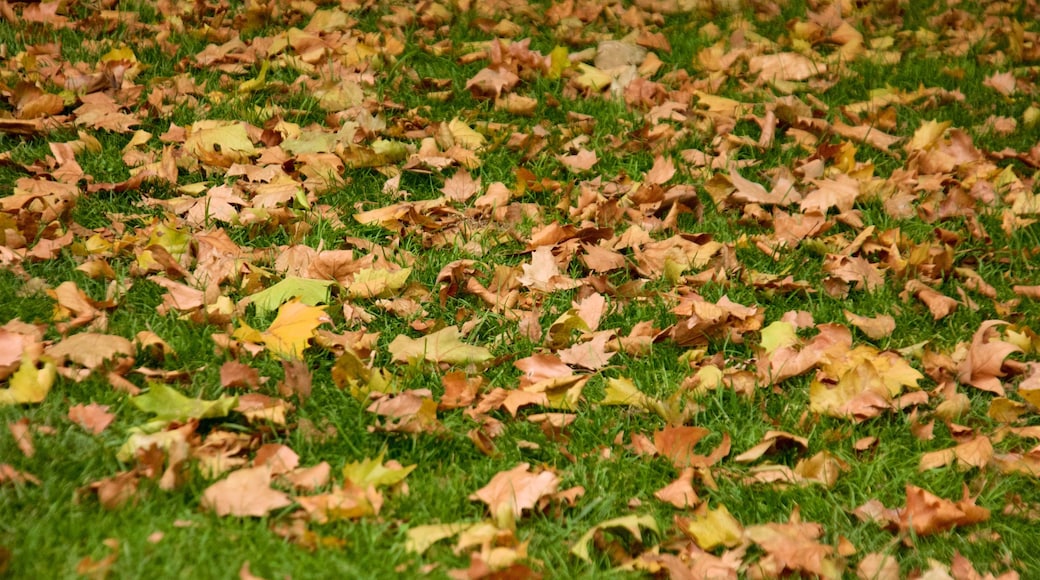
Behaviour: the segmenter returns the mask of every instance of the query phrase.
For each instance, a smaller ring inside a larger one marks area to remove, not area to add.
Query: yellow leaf
[[[611,83],[611,77],[606,73],[593,66],[583,63],[578,63],[581,74],[575,77],[574,81],[579,87],[596,92],[601,91]]]
[[[261,88],[266,84],[266,76],[270,66],[270,61],[264,60],[261,64],[261,69],[257,77],[252,79],[249,79],[241,83],[238,89],[239,93],[248,93]]]
[[[411,272],[411,267],[392,272],[384,269],[364,268],[357,272],[348,289],[348,293],[351,298],[369,298],[387,295],[402,288],[406,282]]]
[[[449,122],[448,129],[456,144],[466,149],[475,150],[483,146],[485,142],[485,137],[473,129],[467,124],[456,117]]]
[[[100,62],[107,62],[124,60],[136,63],[137,59],[132,49],[126,46],[119,48],[114,48],[100,58]]]
[[[933,120],[923,122],[920,127],[916,130],[911,140],[905,145],[905,149],[909,152],[930,149],[935,146],[936,142],[941,138],[946,130],[951,124],[949,121],[939,122]]]
[[[605,521],[592,527],[578,540],[571,550],[574,555],[586,561],[590,561],[589,548],[589,543],[598,531],[618,528],[626,530],[637,540],[641,539],[640,528],[647,528],[657,533],[658,528],[653,516],[647,515],[640,516],[634,515],[629,515]]]
[[[706,514],[696,515],[690,519],[685,530],[692,536],[699,547],[704,550],[709,551],[719,546],[734,547],[741,543],[743,532],[741,524],[733,517],[725,506],[721,505],[718,510],[708,510]]]
[[[315,329],[321,324],[330,320],[324,311],[324,306],[309,306],[293,300],[279,308],[278,315],[267,330],[262,333],[263,342],[274,354],[287,358],[300,358],[307,347]]]
[[[258,153],[246,130],[245,124],[239,121],[204,120],[196,122],[187,129],[188,136],[184,144],[184,149],[207,165],[222,167],[229,167],[234,163],[248,163],[250,156]]]
[[[42,402],[51,388],[56,377],[56,366],[49,358],[40,359],[44,366],[37,369],[37,363],[29,356],[23,355],[19,369],[11,376],[9,388],[0,390],[0,406]]]
[[[569,53],[567,48],[563,46],[557,46],[550,52],[550,65],[547,77],[551,79],[557,79],[561,78],[563,71],[570,67]]]
[[[781,321],[776,321],[761,330],[761,339],[760,344],[767,354],[771,354],[779,348],[795,345],[798,341],[794,325],[789,322]]]
[[[406,533],[406,550],[422,555],[428,548],[438,541],[455,536],[471,528],[476,524],[465,522],[455,522],[453,523],[422,525],[409,528]]]
[[[483,362],[492,358],[490,351],[483,347],[468,345],[462,342],[458,327],[451,326],[417,339],[413,339],[402,335],[397,336],[388,347],[394,361],[407,362],[416,359],[423,359],[436,363],[443,362],[460,364],[472,362]]]

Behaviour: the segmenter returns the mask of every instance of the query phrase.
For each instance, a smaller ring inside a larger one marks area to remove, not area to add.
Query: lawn
[[[1027,578],[1040,576],[1040,334],[1040,138],[1040,10],[1036,2],[755,0],[569,0],[561,2],[117,0],[0,4],[0,424],[0,577],[381,578],[424,574],[451,578],[624,577],[715,578]]]

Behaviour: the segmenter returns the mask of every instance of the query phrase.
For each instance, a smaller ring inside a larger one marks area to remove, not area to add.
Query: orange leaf
[[[267,330],[261,334],[263,340],[266,345],[274,354],[287,358],[301,358],[303,353],[312,337],[315,330],[320,324],[331,321],[324,311],[325,306],[309,306],[297,301],[292,301],[281,306],[275,319]]]
[[[974,334],[966,357],[957,367],[957,378],[961,383],[968,384],[980,389],[1004,396],[1004,389],[999,378],[1005,376],[1002,367],[1004,359],[1013,352],[1021,352],[1020,347],[994,337],[997,333],[994,327],[1008,323],[1000,320],[987,320],[981,324],[979,328]]]

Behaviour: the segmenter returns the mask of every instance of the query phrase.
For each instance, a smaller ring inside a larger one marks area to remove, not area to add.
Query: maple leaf
[[[48,358],[42,358],[38,363],[27,353],[23,355],[21,364],[16,372],[10,377],[8,388],[0,389],[0,406],[42,402],[51,388],[57,375],[56,365]]]
[[[1004,359],[1013,352],[1021,352],[1020,347],[997,338],[996,326],[1009,324],[1000,320],[987,320],[981,324],[979,328],[974,334],[965,359],[957,366],[957,380],[964,384],[968,384],[980,389],[1004,396],[1005,392],[1000,380],[1004,375],[1002,368]]]
[[[407,362],[418,359],[438,363],[444,362],[454,364],[477,363],[484,362],[493,358],[489,350],[483,347],[465,344],[461,340],[461,334],[458,327],[450,326],[415,340],[400,334],[387,347],[396,362]]]
[[[776,577],[782,576],[785,571],[803,571],[824,578],[836,579],[841,577],[841,563],[833,556],[834,548],[817,542],[823,531],[820,524],[807,523],[773,523],[747,527],[745,531],[745,537],[761,547],[766,553],[766,557],[752,565],[761,572]]]
[[[423,554],[430,547],[437,542],[457,535],[473,528],[475,524],[466,522],[456,522],[452,523],[421,525],[407,528],[405,550],[419,554]]]
[[[184,395],[170,387],[159,383],[154,383],[149,386],[149,392],[132,398],[131,403],[140,410],[156,415],[156,420],[175,421],[185,421],[189,419],[197,419],[225,417],[237,403],[238,397],[228,396],[222,396],[215,400],[206,400],[191,398]]]
[[[274,510],[289,506],[293,502],[286,493],[271,488],[272,474],[271,466],[264,466],[241,469],[233,472],[225,479],[210,486],[203,493],[201,504],[203,509],[213,511],[219,516],[252,517],[264,517]]]
[[[700,501],[692,486],[692,482],[694,474],[694,468],[684,468],[677,479],[664,487],[654,492],[654,496],[660,500],[669,503],[675,507],[680,509],[690,507],[697,505]]]
[[[498,98],[505,92],[511,91],[519,82],[520,78],[513,72],[500,67],[482,69],[466,82],[466,89],[470,91],[475,98]]]
[[[640,516],[636,515],[630,515],[604,521],[592,527],[578,539],[571,549],[571,553],[585,561],[590,561],[591,557],[589,553],[589,543],[597,533],[604,530],[617,529],[625,530],[634,538],[638,540],[642,538],[641,529],[649,529],[655,533],[659,531],[653,516],[647,515]]]
[[[551,471],[530,472],[528,463],[522,463],[510,470],[497,473],[488,484],[469,496],[471,500],[478,500],[487,504],[490,512],[499,521],[511,521],[522,516],[523,510],[534,508],[540,499],[555,492],[559,483],[559,477]]]
[[[828,66],[823,62],[818,63],[801,54],[790,52],[753,56],[748,63],[750,73],[757,73],[760,81],[801,81],[806,80],[813,76],[826,72]]]
[[[861,316],[847,310],[843,310],[846,319],[871,339],[878,340],[890,335],[894,330],[896,325],[895,320],[892,316],[886,315],[881,315],[874,317],[869,317]]]
[[[315,329],[322,324],[331,320],[325,313],[325,306],[309,306],[299,301],[295,300],[285,304],[279,308],[278,314],[267,330],[261,333],[261,338],[266,346],[275,354],[285,358],[301,358],[303,353],[314,334]]]
[[[29,419],[23,417],[22,419],[9,423],[8,428],[19,449],[25,457],[33,457],[35,453],[35,448],[30,427]]]
[[[968,489],[964,487],[964,496],[960,501],[954,502],[941,498],[921,488],[907,484],[906,489],[906,505],[898,513],[897,525],[900,530],[904,532],[912,529],[918,535],[925,535],[943,532],[955,526],[972,524],[988,520],[990,515],[989,510],[975,505],[974,500],[968,497]]]
[[[370,298],[380,296],[387,296],[403,287],[411,273],[412,268],[404,268],[393,271],[381,268],[362,268],[356,273],[347,290],[351,298]]]
[[[393,486],[403,481],[405,477],[415,469],[418,465],[402,466],[394,461],[383,462],[383,453],[375,458],[350,463],[344,466],[343,471],[344,478],[354,484],[363,487],[372,486]]]
[[[247,163],[257,152],[246,130],[245,124],[239,121],[210,120],[196,121],[187,131],[188,136],[184,143],[184,147],[187,152],[206,164],[219,167],[229,167],[234,163]]]
[[[449,200],[457,202],[464,202],[468,200],[480,190],[481,183],[480,179],[474,179],[467,170],[461,169],[446,180],[444,186],[441,190]]]
[[[687,520],[683,518],[679,524],[680,530],[691,536],[701,549],[710,551],[720,546],[731,547],[739,546],[743,537],[743,526],[735,519],[724,505],[720,505],[716,510],[709,510],[704,503],[694,516]]]
[[[68,412],[68,416],[70,420],[78,424],[88,431],[96,435],[104,431],[111,422],[115,419],[115,415],[108,412],[109,407],[106,405],[99,405],[95,403],[87,405],[80,404],[71,406]]]
[[[249,301],[256,306],[258,314],[263,315],[278,308],[287,302],[295,298],[305,305],[314,306],[329,303],[329,288],[333,282],[329,280],[320,280],[289,276],[266,289],[249,296]]]
[[[85,332],[70,336],[47,349],[47,354],[61,361],[69,360],[89,369],[94,369],[99,367],[107,361],[112,360],[121,355],[132,357],[136,350],[130,340],[119,336],[96,333]]]

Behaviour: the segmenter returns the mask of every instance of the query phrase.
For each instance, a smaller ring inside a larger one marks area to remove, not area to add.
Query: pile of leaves
[[[561,2],[162,1],[151,5],[0,2],[0,180],[0,256],[6,305],[0,335],[0,404],[9,432],[0,469],[2,501],[24,515],[61,476],[48,473],[61,431],[79,430],[108,443],[97,450],[107,472],[55,497],[53,510],[91,513],[182,501],[208,517],[160,523],[220,529],[230,519],[261,518],[260,530],[324,559],[358,549],[337,536],[337,522],[374,521],[391,527],[378,546],[396,546],[395,567],[471,578],[514,577],[612,568],[678,578],[844,577],[1012,578],[1038,564],[1036,554],[1001,550],[1003,530],[1028,530],[1039,514],[1040,422],[1037,250],[1040,11],[1034,1],[912,6],[908,3],[565,0]],[[0,526],[0,566],[29,574],[25,522]],[[104,557],[82,556],[75,570],[100,577],[122,565],[119,537]],[[446,509],[416,507],[436,493],[456,494]],[[631,497],[612,497],[611,482],[636,488]],[[766,513],[752,503],[764,492],[777,501]],[[982,562],[960,553],[981,542]],[[555,541],[536,538],[547,527],[561,530]],[[929,559],[904,560],[922,546]]]

